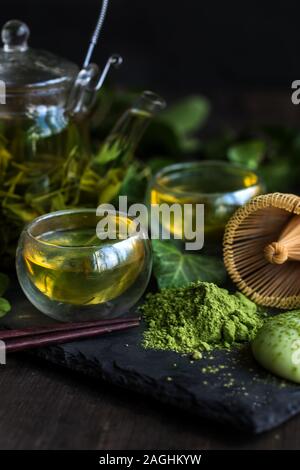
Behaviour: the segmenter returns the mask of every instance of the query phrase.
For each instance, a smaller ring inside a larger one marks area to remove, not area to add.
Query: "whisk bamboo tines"
[[[244,206],[237,210],[227,224],[224,237],[224,262],[229,274],[240,290],[248,296],[258,304],[286,309],[300,307],[300,197],[290,194],[274,193],[255,197]]]

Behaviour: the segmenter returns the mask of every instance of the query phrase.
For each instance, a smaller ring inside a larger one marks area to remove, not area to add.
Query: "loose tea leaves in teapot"
[[[78,66],[47,52],[31,49],[28,45],[29,29],[24,23],[15,20],[7,23],[1,32],[5,47],[0,51],[0,76],[5,79],[7,86],[7,97],[6,104],[0,106],[0,203],[1,215],[0,232],[3,242],[1,248],[2,253],[14,253],[18,236],[24,224],[41,214],[53,211],[80,206],[96,208],[100,202],[109,202],[117,196],[124,180],[136,146],[142,134],[154,113],[162,107],[162,101],[146,94],[140,99],[140,105],[134,105],[121,119],[94,157],[90,142],[88,112],[93,104],[96,91],[100,89],[111,65],[118,65],[120,61],[119,55],[110,57],[100,76],[97,66],[88,62],[78,74]]]
[[[3,235],[2,252],[14,251],[16,239],[24,223],[43,213],[77,205],[79,201],[79,186],[80,178],[91,154],[87,116],[95,101],[96,93],[101,87],[111,66],[120,64],[119,56],[110,57],[101,74],[96,64],[90,64],[91,54],[96,43],[103,23],[108,1],[104,1],[96,30],[84,67],[80,71],[76,64],[48,52],[30,48],[28,43],[30,32],[26,24],[17,20],[7,21],[2,30],[2,38],[4,45],[0,52],[0,76],[6,85],[6,102],[0,106],[0,207],[2,213],[0,231]]]
[[[28,46],[29,29],[24,23],[14,20],[9,22],[2,28],[3,49],[0,49],[0,77],[6,84],[6,103],[0,106],[0,197],[1,217],[0,232],[3,237],[1,251],[7,253],[9,248],[14,253],[16,240],[23,224],[42,213],[64,207],[77,201],[79,179],[89,151],[85,146],[85,131],[68,114],[66,108],[67,97],[71,86],[78,72],[78,67],[74,64],[50,53],[33,49]]]
[[[95,207],[102,203],[112,202],[119,193],[127,174],[128,169],[133,160],[136,148],[149,124],[154,115],[166,107],[164,100],[153,92],[145,91],[121,117],[116,124],[111,132],[105,140],[98,153],[91,157],[89,164],[87,165],[80,181],[80,204],[89,204]]]

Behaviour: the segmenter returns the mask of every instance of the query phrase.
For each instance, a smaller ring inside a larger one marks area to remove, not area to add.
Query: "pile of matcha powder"
[[[232,294],[212,283],[198,282],[183,288],[164,289],[160,292],[155,294],[149,294],[141,308],[142,313],[147,325],[143,340],[143,347],[154,349],[171,350],[181,353],[192,353],[196,358],[201,356],[201,351],[225,348],[229,349],[238,345],[252,340],[263,323],[263,316],[258,312],[257,305],[238,292]]]

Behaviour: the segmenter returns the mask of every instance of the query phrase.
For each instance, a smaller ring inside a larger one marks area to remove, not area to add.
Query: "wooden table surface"
[[[70,372],[55,368],[44,362],[34,360],[22,354],[8,356],[8,364],[0,367],[0,449],[174,449],[300,449],[300,414],[273,431],[257,436],[243,435],[214,423],[210,423],[157,403],[146,398]],[[286,92],[254,93],[243,94],[237,93],[215,95],[213,130],[231,123],[236,124],[266,122],[300,125],[300,108],[291,104],[288,86]]]
[[[0,415],[0,449],[130,449],[198,449],[202,450],[213,449],[300,449],[300,415],[273,431],[257,436],[243,435],[214,423],[210,423],[150,400],[142,396],[113,387],[101,382],[85,378],[80,375],[52,367],[46,363],[34,360],[16,354],[9,356],[7,366],[0,366],[0,392],[1,396]]]

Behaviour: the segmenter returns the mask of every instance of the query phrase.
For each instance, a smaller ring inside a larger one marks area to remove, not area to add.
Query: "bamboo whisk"
[[[300,197],[290,194],[274,193],[255,197],[244,206],[237,210],[227,224],[224,237],[224,263],[229,274],[240,290],[258,304],[286,309],[300,307]]]

